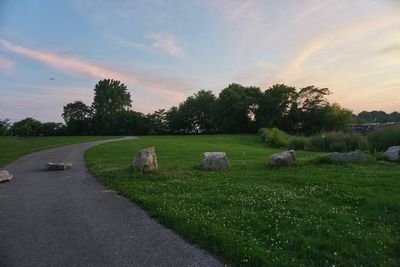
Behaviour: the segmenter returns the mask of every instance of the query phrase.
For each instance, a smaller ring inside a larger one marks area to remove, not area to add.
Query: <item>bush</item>
[[[266,141],[266,137],[268,134],[272,129],[268,128],[260,128],[258,132],[258,133],[260,136],[262,141],[264,142]]]
[[[308,141],[309,140],[305,137],[291,137],[291,138],[288,143],[288,149],[300,150],[304,150]]]
[[[265,137],[265,141],[269,146],[278,148],[283,147],[287,147],[289,142],[290,136],[284,132],[276,128],[271,129],[273,130],[268,131]]]
[[[388,127],[390,128],[385,128],[369,133],[367,137],[369,148],[371,152],[378,151],[384,151],[391,146],[400,145],[400,127]]]
[[[367,147],[366,142],[364,137],[359,134],[349,133],[351,134],[346,134],[342,132],[332,132],[324,134],[317,135],[310,138],[305,147],[306,150],[320,151],[333,152],[348,152],[353,151],[358,149],[361,150],[365,150]]]

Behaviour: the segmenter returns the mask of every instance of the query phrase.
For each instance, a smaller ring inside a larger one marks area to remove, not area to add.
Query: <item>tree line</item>
[[[116,80],[107,79],[99,81],[95,86],[93,103],[89,106],[79,100],[75,101],[64,106],[62,116],[66,124],[50,123],[41,123],[31,117],[10,125],[6,120],[0,121],[0,135],[3,127],[9,134],[23,136],[50,135],[136,135],[159,134],[238,133],[253,133],[263,127],[275,127],[290,133],[300,135],[311,135],[323,131],[334,131],[345,130],[354,119],[352,112],[336,103],[330,104],[326,97],[331,94],[330,89],[311,86],[298,89],[284,84],[276,84],[264,91],[258,87],[246,86],[234,83],[229,85],[216,96],[212,91],[200,90],[177,106],[173,106],[168,110],[162,109],[146,114],[132,110],[132,99],[126,85]]]
[[[368,111],[364,111],[358,114],[359,121],[361,122],[377,123],[396,122],[400,122],[400,113],[398,112],[387,113],[383,111],[374,111],[366,112]]]

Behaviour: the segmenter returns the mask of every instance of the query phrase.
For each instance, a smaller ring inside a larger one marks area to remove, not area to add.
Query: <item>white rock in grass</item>
[[[133,166],[137,171],[144,172],[153,172],[158,170],[157,155],[156,157],[155,151],[155,147],[151,147],[142,150],[138,152],[133,161]]]
[[[0,183],[3,182],[9,181],[13,178],[13,174],[12,176],[7,170],[0,170]]]
[[[289,150],[291,151],[287,151],[280,153],[274,154],[269,157],[268,164],[274,166],[290,166],[294,164],[296,160],[296,154],[294,150]]]
[[[392,146],[387,149],[385,153],[386,158],[390,161],[397,161],[399,160],[400,152],[400,146]]]
[[[203,168],[207,170],[225,170],[229,169],[230,166],[229,161],[226,155],[226,153],[222,152],[206,152],[204,153],[203,154]]]

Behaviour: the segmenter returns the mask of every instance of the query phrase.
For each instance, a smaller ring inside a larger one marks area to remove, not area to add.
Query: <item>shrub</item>
[[[304,150],[306,145],[308,141],[309,140],[305,137],[291,137],[291,138],[288,143],[288,149],[300,150]]]
[[[273,130],[268,131],[266,137],[265,136],[265,141],[269,146],[278,148],[279,147],[287,147],[289,142],[290,136],[284,132],[276,128],[271,129]]]
[[[328,133],[317,135],[310,138],[306,145],[306,150],[322,151],[331,152],[348,152],[353,151],[358,149],[361,150],[365,150],[367,146],[366,147],[366,142],[364,137],[359,134],[349,133],[351,134],[346,134],[342,132],[331,132]]]
[[[375,151],[384,151],[391,146],[400,145],[400,127],[388,127],[390,128],[385,128],[369,133],[367,137],[369,147],[370,151],[374,152]]]
[[[268,134],[272,129],[268,128],[260,128],[258,132],[258,133],[260,136],[262,141],[264,142],[266,141],[266,137]]]

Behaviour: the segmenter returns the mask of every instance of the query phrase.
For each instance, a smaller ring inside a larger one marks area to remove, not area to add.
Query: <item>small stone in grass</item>
[[[230,164],[225,152],[206,152],[204,153],[203,154],[203,168],[207,170],[225,170],[229,169]]]
[[[142,150],[138,152],[133,161],[133,165],[134,169],[143,173],[148,172],[154,172],[158,170],[157,155],[156,157],[155,151],[155,147],[151,147]]]
[[[267,164],[273,166],[290,166],[294,164],[296,160],[296,154],[294,150],[289,150],[291,151],[287,151],[280,153],[274,154],[270,156]]]
[[[385,153],[386,158],[390,161],[398,161],[400,157],[400,146],[392,146],[387,149]]]

